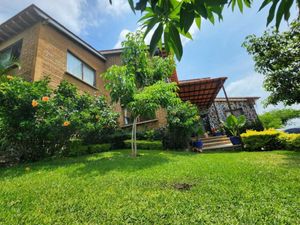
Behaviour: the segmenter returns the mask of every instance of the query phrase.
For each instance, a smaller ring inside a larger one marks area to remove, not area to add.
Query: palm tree
[[[13,58],[10,59],[4,62],[3,61],[1,62],[0,60],[0,76],[7,74],[10,70],[16,68],[20,69],[21,67],[19,61]]]

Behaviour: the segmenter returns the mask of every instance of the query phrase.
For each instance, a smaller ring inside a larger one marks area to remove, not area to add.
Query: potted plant
[[[246,122],[246,117],[243,115],[237,117],[233,115],[231,115],[227,117],[225,123],[223,120],[222,122],[224,127],[229,131],[230,135],[230,137],[229,137],[233,145],[237,145],[241,144],[240,134],[240,130],[245,126]]]
[[[197,135],[194,136],[196,136],[196,140],[193,143],[193,147],[198,149],[202,149],[203,145],[203,143],[200,138],[200,136],[203,136],[204,135],[203,126],[201,122],[200,122],[196,124],[195,125],[193,129],[193,133]]]

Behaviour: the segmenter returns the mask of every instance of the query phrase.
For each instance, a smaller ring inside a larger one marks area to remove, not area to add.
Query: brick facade
[[[22,40],[22,48],[20,58],[21,63],[22,61],[22,66],[20,71],[17,71],[22,77],[31,82],[34,78],[34,74],[36,58],[36,54],[38,42],[40,23],[37,23],[37,24],[18,34],[12,38],[0,44],[0,51],[5,49],[18,41]]]
[[[73,84],[82,92],[87,92],[93,95],[104,95],[110,103],[109,93],[105,88],[105,82],[100,75],[113,65],[121,65],[120,51],[118,54],[106,54],[106,60],[101,59],[82,47],[77,43],[66,36],[53,27],[47,24],[47,22],[39,22],[26,30],[5,42],[0,44],[0,51],[20,40],[23,40],[20,59],[22,69],[16,72],[29,81],[36,81],[48,77],[50,78],[50,87],[54,88],[58,86],[62,80],[66,80]],[[69,51],[96,71],[96,83],[95,87],[88,84],[67,72],[67,52]],[[161,109],[156,112],[156,120],[151,120],[151,121],[138,124],[138,129],[157,128],[166,125],[166,114],[165,110]],[[114,110],[120,113],[119,122],[121,127],[125,126],[123,112],[120,104],[114,104],[113,106]]]

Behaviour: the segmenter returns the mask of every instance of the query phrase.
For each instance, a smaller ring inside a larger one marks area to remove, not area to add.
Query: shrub
[[[150,150],[158,150],[162,149],[162,142],[160,141],[151,141],[141,140],[137,140],[137,143],[139,147],[139,149]],[[125,143],[125,148],[129,148],[130,150],[131,146],[131,140],[126,140]]]
[[[92,145],[89,145],[88,148],[89,153],[93,154],[94,153],[98,153],[108,151],[111,149],[111,144],[96,144]]]
[[[166,149],[186,149],[189,145],[191,138],[192,133],[194,133],[195,129],[199,129],[200,118],[198,108],[189,102],[184,102],[180,101],[179,103],[172,107],[168,107],[168,115],[167,119],[168,125],[163,135],[163,147]]]
[[[107,105],[103,97],[97,97],[86,94],[78,95],[76,87],[64,81],[53,91],[48,87],[49,79],[33,82],[27,82],[21,78],[9,76],[2,76],[0,79],[0,120],[1,148],[4,148],[17,155],[20,160],[29,161],[36,160],[59,153],[63,153],[69,143],[71,138],[77,137],[83,139],[85,143],[94,143],[104,135],[113,131],[117,126],[117,113],[112,112],[111,108]]]
[[[259,131],[247,130],[246,133],[241,134],[242,141],[244,144],[245,149],[250,151],[261,150],[269,150],[280,149],[284,146],[282,142],[283,141],[280,141],[279,137],[283,132],[275,130],[276,129],[267,129],[269,130]]]
[[[72,140],[71,140],[67,148],[64,152],[64,156],[79,156],[84,155],[89,153],[89,147],[87,145],[83,145],[83,141],[80,139],[74,139]]]
[[[282,143],[285,147],[286,149],[291,150],[300,150],[300,134],[295,134],[281,133],[279,136],[279,138]]]
[[[162,136],[163,134],[164,128],[160,128],[156,129],[152,129],[143,131],[138,131],[137,134],[137,139],[140,140],[147,140],[151,141],[158,140],[162,140]]]

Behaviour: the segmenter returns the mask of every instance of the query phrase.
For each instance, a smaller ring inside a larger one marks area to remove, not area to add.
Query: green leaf
[[[180,61],[183,53],[183,49],[180,37],[180,35],[176,27],[172,24],[170,26],[170,38],[172,45],[174,51],[177,59]]]
[[[202,0],[195,0],[195,9],[198,14],[199,12],[199,15],[206,19],[207,19],[207,10],[205,6],[206,5],[204,5]]]
[[[209,6],[213,6],[224,5],[228,3],[228,0],[203,0],[204,3]]]
[[[266,6],[273,1],[271,0],[264,0],[264,1],[260,7],[258,11],[260,11]]]
[[[145,22],[144,24],[147,28],[145,32],[144,33],[144,39],[150,31],[159,21],[157,18],[154,17],[150,19]]]
[[[196,17],[195,20],[195,22],[198,28],[200,29],[201,27],[201,17]]]
[[[238,5],[240,12],[243,12],[243,0],[237,0]]]
[[[250,8],[251,6],[251,1],[249,0],[244,0],[244,5],[245,3],[246,7]]]
[[[128,0],[130,6],[133,12],[135,13],[134,1],[132,0]]]
[[[287,1],[284,14],[284,18],[287,22],[289,20],[290,14],[290,9],[293,4],[293,0],[287,0]]]
[[[282,18],[285,12],[285,9],[287,1],[285,0],[281,0],[281,4],[280,2],[276,15],[276,21],[275,25],[277,29],[279,28]]]
[[[208,17],[209,21],[213,24],[215,23],[214,16],[211,10],[206,11],[208,12]]]
[[[156,48],[158,43],[161,38],[163,31],[163,25],[161,22],[158,27],[156,29],[151,39],[150,44],[150,52],[152,56]]]
[[[146,9],[147,1],[148,0],[139,0],[141,1],[137,2],[135,9],[138,10],[140,10],[142,12]]]
[[[274,17],[275,12],[276,8],[277,5],[279,0],[273,0],[273,3],[269,11],[269,14],[267,18],[267,26],[271,23]]]
[[[190,4],[184,2],[181,7],[180,12],[180,27],[187,33],[192,25],[192,24],[194,20],[195,15],[194,11],[193,6],[194,5]]]

